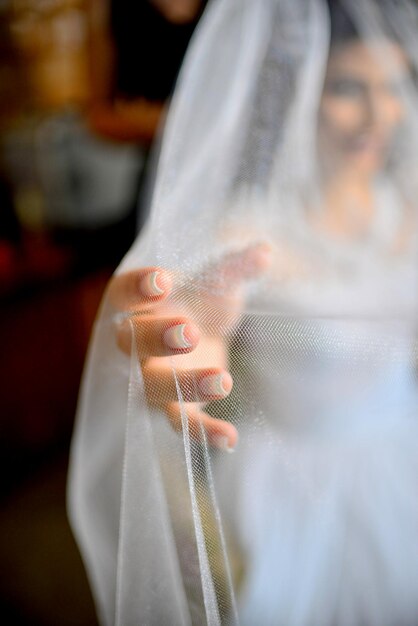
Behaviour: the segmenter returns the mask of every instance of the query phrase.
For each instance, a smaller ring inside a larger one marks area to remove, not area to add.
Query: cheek
[[[364,107],[361,102],[354,100],[328,97],[324,97],[321,103],[320,114],[320,122],[321,130],[334,136],[347,136],[360,130],[364,122],[365,118]]]
[[[391,128],[395,128],[400,125],[401,125],[404,120],[406,115],[405,106],[399,99],[389,98],[386,103],[385,117],[387,125]]]

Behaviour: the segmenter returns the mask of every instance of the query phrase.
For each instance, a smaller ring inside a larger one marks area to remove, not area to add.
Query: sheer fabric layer
[[[101,621],[105,624],[157,626],[235,624],[273,626],[412,626],[418,622],[418,402],[416,372],[417,342],[417,240],[416,221],[418,129],[416,7],[410,2],[340,0],[337,7],[349,24],[349,37],[337,25],[332,2],[318,0],[216,0],[210,4],[194,36],[169,110],[151,203],[150,220],[117,271],[117,276],[143,267],[162,267],[170,272],[174,288],[165,306],[166,318],[172,310],[195,321],[202,335],[201,358],[213,368],[222,345],[235,384],[229,397],[204,406],[208,414],[237,426],[240,440],[233,455],[211,446],[203,426],[189,427],[190,402],[199,402],[197,374],[184,395],[181,360],[167,361],[181,416],[181,432],[175,432],[154,397],[164,392],[148,388],[136,335],[146,311],[130,306],[119,308],[106,296],[95,327],[83,381],[72,453],[69,489],[69,511],[91,581]],[[341,161],[345,175],[366,167],[369,182],[365,196],[370,219],[364,227],[359,201],[337,167]],[[245,251],[261,243],[270,249],[270,267],[257,278],[249,276]],[[351,106],[343,141],[338,142],[324,119],[342,99]],[[357,131],[351,114],[365,98],[384,116]],[[115,330],[122,321],[131,325],[131,357],[120,352]],[[362,74],[354,87],[350,54],[363,55]],[[334,219],[348,204],[351,211],[340,231]]]

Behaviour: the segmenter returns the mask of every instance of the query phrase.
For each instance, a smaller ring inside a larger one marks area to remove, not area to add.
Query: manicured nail
[[[212,445],[220,450],[230,453],[234,452],[235,451],[234,447],[230,446],[229,443],[228,437],[219,435],[215,435],[215,436],[210,437],[210,441],[211,445]]]
[[[175,350],[178,349],[184,349],[192,347],[193,343],[189,339],[189,333],[191,333],[188,324],[182,323],[184,324],[179,324],[169,327],[163,334],[163,340],[166,345],[170,348]]]
[[[200,380],[199,385],[200,390],[205,396],[210,397],[225,397],[230,391],[232,387],[232,377],[226,372],[217,374],[207,375]]]
[[[162,295],[164,293],[164,289],[161,286],[161,277],[159,282],[160,272],[158,271],[154,271],[145,275],[141,280],[139,286],[141,293],[146,297],[153,297]]]

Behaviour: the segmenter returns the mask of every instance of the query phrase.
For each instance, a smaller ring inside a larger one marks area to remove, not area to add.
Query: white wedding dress
[[[315,233],[299,220],[287,230],[285,241],[304,257],[298,267],[313,267],[318,248],[325,265],[322,277],[316,266],[317,281],[299,273],[279,283],[277,308],[283,315],[252,319],[251,333],[238,329],[234,360],[240,364],[235,376],[237,395],[246,396],[245,405],[254,408],[240,424],[240,442],[234,455],[219,458],[215,484],[221,494],[220,508],[231,526],[245,558],[245,575],[238,596],[238,612],[241,624],[271,626],[374,626],[415,625],[418,620],[418,393],[416,338],[417,267],[414,241],[409,241],[408,250],[397,256],[390,252],[390,245],[402,214],[396,194],[382,182],[376,194],[377,213],[370,232],[359,242],[343,242]],[[350,318],[353,302],[361,314]]]

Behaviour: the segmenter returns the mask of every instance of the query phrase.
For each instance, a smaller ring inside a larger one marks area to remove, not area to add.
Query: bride
[[[418,12],[409,2],[360,0],[215,0],[208,9],[190,49],[169,114],[155,182],[150,221],[110,284],[96,327],[83,381],[70,475],[69,508],[103,624],[261,624],[265,626],[415,625],[418,621],[418,399],[416,378],[417,230],[416,222],[418,127],[416,77]]]

